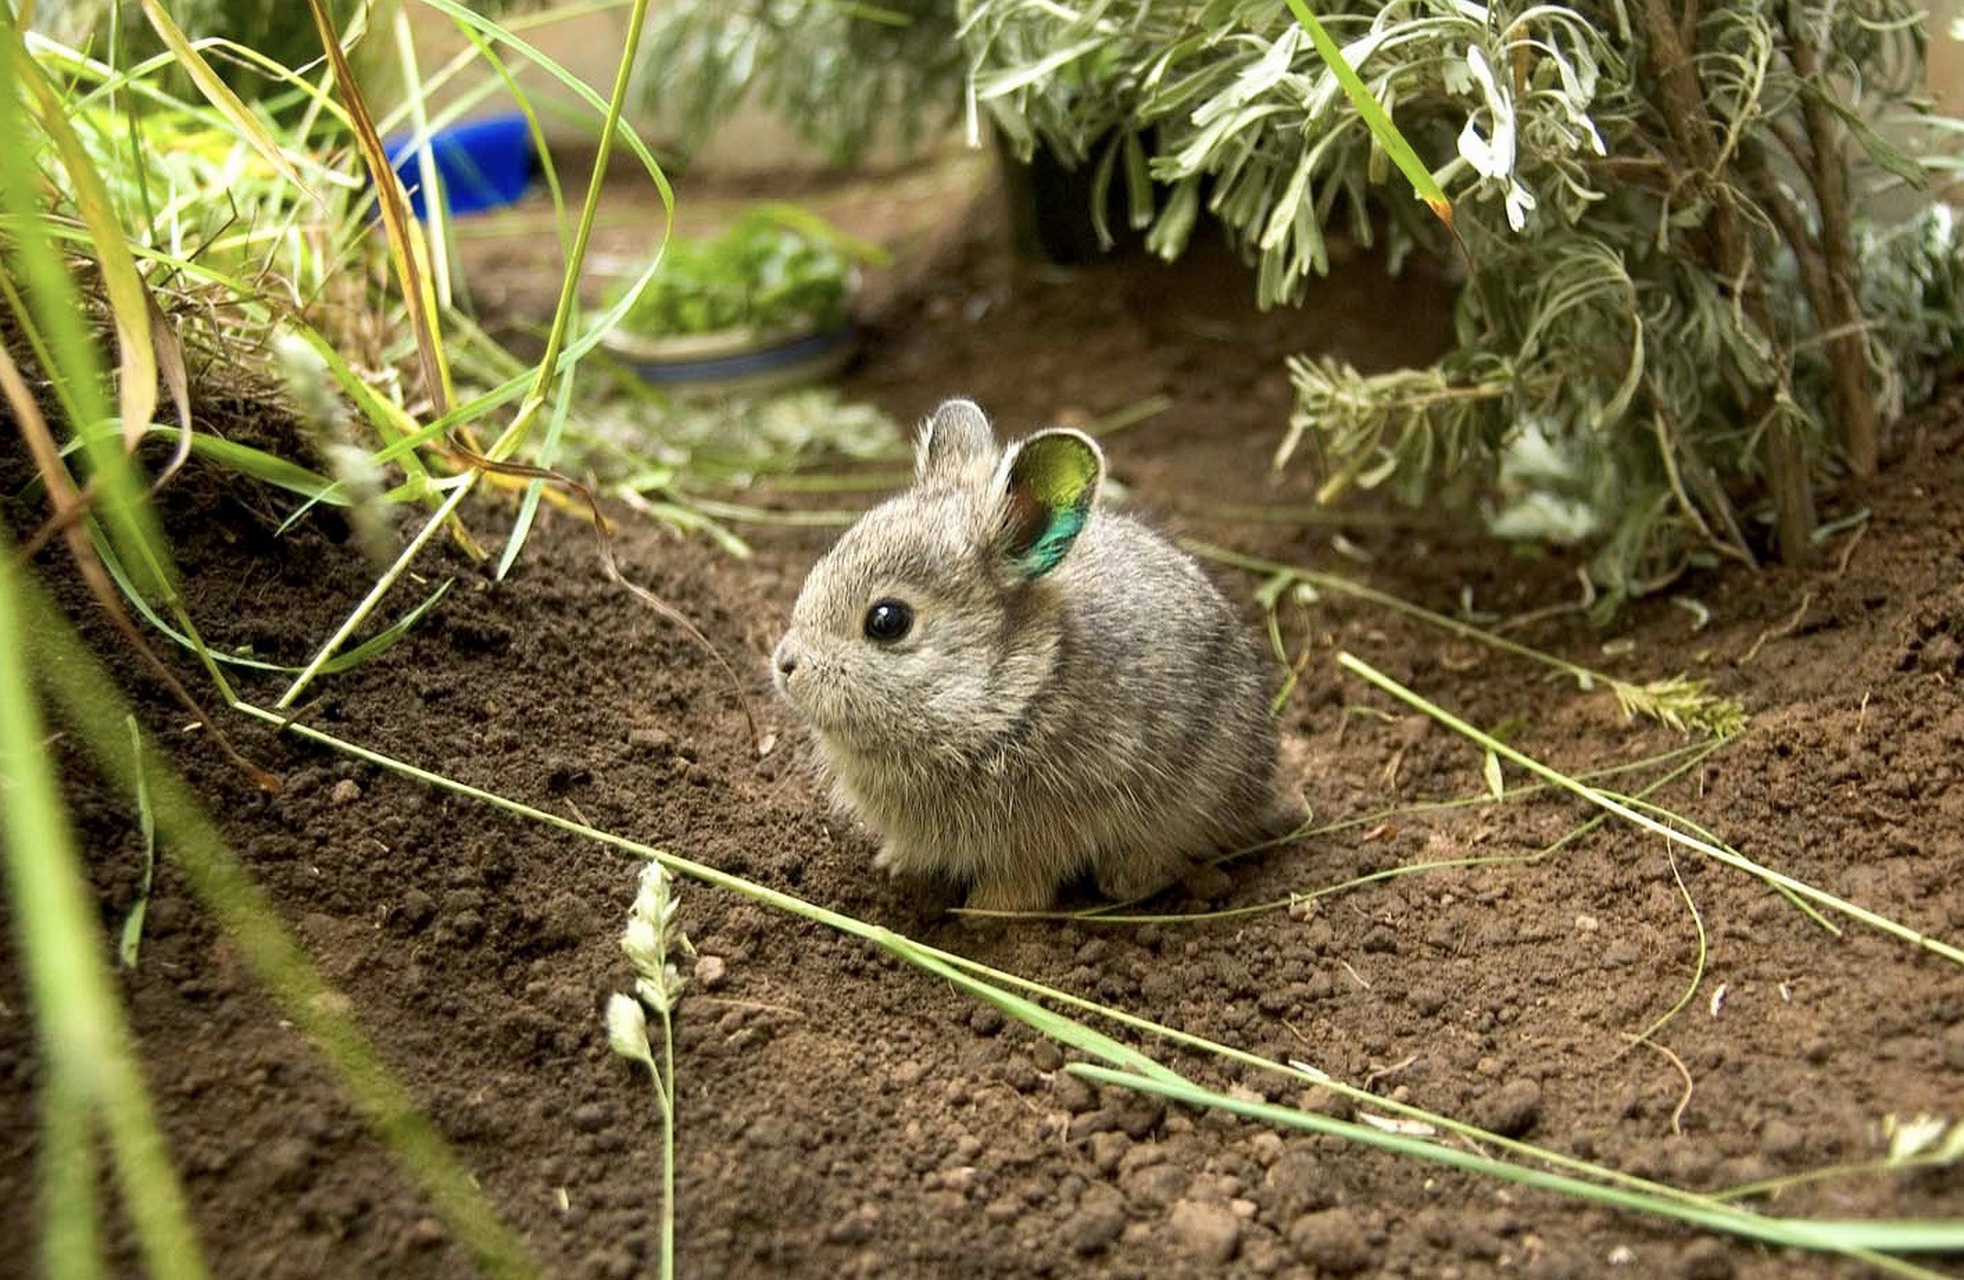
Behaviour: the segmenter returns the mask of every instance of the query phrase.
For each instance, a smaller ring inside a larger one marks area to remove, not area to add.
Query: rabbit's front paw
[[[890,840],[883,844],[873,858],[873,865],[894,878],[932,875],[937,869],[936,861],[930,856],[924,855],[917,849],[912,849]]]
[[[969,910],[1013,913],[1045,911],[1054,902],[1055,886],[1048,883],[1008,876],[984,876],[970,889],[965,904]]]

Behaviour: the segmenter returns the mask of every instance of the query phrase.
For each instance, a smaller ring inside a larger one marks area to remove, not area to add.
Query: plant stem
[[[1336,1136],[1392,1152],[1622,1210],[1652,1214],[1707,1229],[1787,1247],[1822,1250],[1859,1257],[1868,1264],[1900,1275],[1935,1277],[1941,1274],[1873,1251],[1875,1247],[1919,1248],[1938,1251],[1954,1248],[1960,1233],[1958,1223],[1846,1223],[1766,1218],[1706,1197],[1670,1198],[1607,1186],[1497,1160],[1477,1151],[1464,1151],[1431,1139],[1377,1131],[1365,1125],[1268,1103],[1237,1098],[1182,1081],[1175,1083],[1146,1079],[1091,1065],[1073,1064],[1071,1072],[1096,1082],[1138,1090],[1192,1106],[1209,1107],[1272,1124]]]
[[[1749,239],[1732,190],[1720,177],[1721,156],[1694,58],[1665,0],[1642,0],[1634,15],[1645,28],[1652,76],[1657,86],[1669,135],[1679,154],[1677,168],[1691,183],[1696,197],[1708,203],[1707,226],[1713,270],[1738,293],[1738,319],[1758,331],[1751,336],[1767,348],[1769,360],[1777,358],[1771,347],[1774,330],[1763,291],[1759,287]],[[1776,411],[1776,399],[1766,389],[1756,389],[1746,410],[1747,421],[1763,424],[1762,465],[1775,510],[1776,536],[1780,557],[1789,564],[1805,564],[1814,554],[1812,535],[1817,519],[1804,445],[1792,421]]]
[[[1829,346],[1842,438],[1850,470],[1859,481],[1873,477],[1879,464],[1876,414],[1868,366],[1864,319],[1855,287],[1859,274],[1853,251],[1847,166],[1844,156],[1844,131],[1824,96],[1829,92],[1820,63],[1820,50],[1812,35],[1800,29],[1801,4],[1779,6],[1787,39],[1787,54],[1801,86],[1800,104],[1812,154],[1806,169],[1820,219],[1819,251],[1826,280],[1824,305],[1817,305],[1817,326],[1834,334]]]
[[[663,1198],[661,1252],[661,1280],[673,1280],[675,1255],[676,1158],[675,1153],[676,1110],[674,1081],[676,1065],[672,1015],[666,1007],[659,1011],[663,1029],[663,1063],[667,1074],[658,1069],[656,1083],[662,1099],[664,1123],[663,1148]]]

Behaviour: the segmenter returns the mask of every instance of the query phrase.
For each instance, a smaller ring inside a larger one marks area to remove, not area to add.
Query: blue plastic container
[[[522,196],[532,180],[533,158],[526,118],[519,112],[470,121],[442,129],[433,134],[428,142],[448,211],[453,215],[467,215],[510,204]],[[427,213],[420,171],[423,148],[412,148],[412,134],[390,138],[385,149],[408,193],[415,217],[426,219]]]

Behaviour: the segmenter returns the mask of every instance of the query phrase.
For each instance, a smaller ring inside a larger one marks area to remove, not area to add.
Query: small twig
[[[1867,530],[1868,525],[1865,521],[1854,532],[1844,546],[1838,558],[1833,576],[1838,579],[1845,575],[1854,553]]]
[[[1380,1067],[1374,1067],[1369,1070],[1362,1081],[1361,1087],[1367,1091],[1372,1090],[1377,1082],[1404,1071],[1418,1061],[1418,1054],[1412,1054],[1400,1060]]]
[[[1633,1047],[1639,1043],[1661,1054],[1676,1070],[1684,1083],[1684,1088],[1671,1117],[1671,1129],[1674,1135],[1683,1136],[1681,1120],[1695,1091],[1694,1081],[1683,1060],[1671,1049],[1655,1041],[1623,1033]]]
[[[1813,593],[1809,591],[1804,593],[1798,606],[1788,620],[1780,626],[1763,631],[1755,640],[1747,652],[1739,661],[1739,665],[1743,666],[1751,663],[1761,648],[1768,640],[1789,637],[1798,629],[1813,599]]]

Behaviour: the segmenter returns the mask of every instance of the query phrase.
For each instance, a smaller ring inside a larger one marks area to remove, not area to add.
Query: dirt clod
[[[1735,1274],[1735,1267],[1729,1250],[1719,1241],[1712,1239],[1693,1240],[1679,1251],[1676,1260],[1677,1273],[1685,1280],[1731,1280]]]
[[[1101,1252],[1116,1240],[1127,1224],[1122,1198],[1109,1187],[1098,1185],[1088,1189],[1064,1225],[1063,1238],[1068,1247],[1081,1256]]]
[[[1333,1208],[1301,1215],[1289,1226],[1288,1237],[1301,1261],[1323,1272],[1338,1275],[1347,1275],[1360,1271],[1371,1262],[1371,1254],[1362,1223],[1355,1213],[1346,1208]]]
[[[1224,1264],[1234,1257],[1241,1237],[1242,1223],[1231,1208],[1224,1204],[1182,1200],[1173,1205],[1167,1217],[1167,1228],[1176,1246],[1186,1255],[1200,1262],[1215,1265]]]
[[[1482,1127],[1503,1137],[1522,1138],[1532,1130],[1540,1117],[1543,1103],[1542,1091],[1538,1082],[1525,1078],[1515,1078],[1482,1096],[1475,1111]]]

